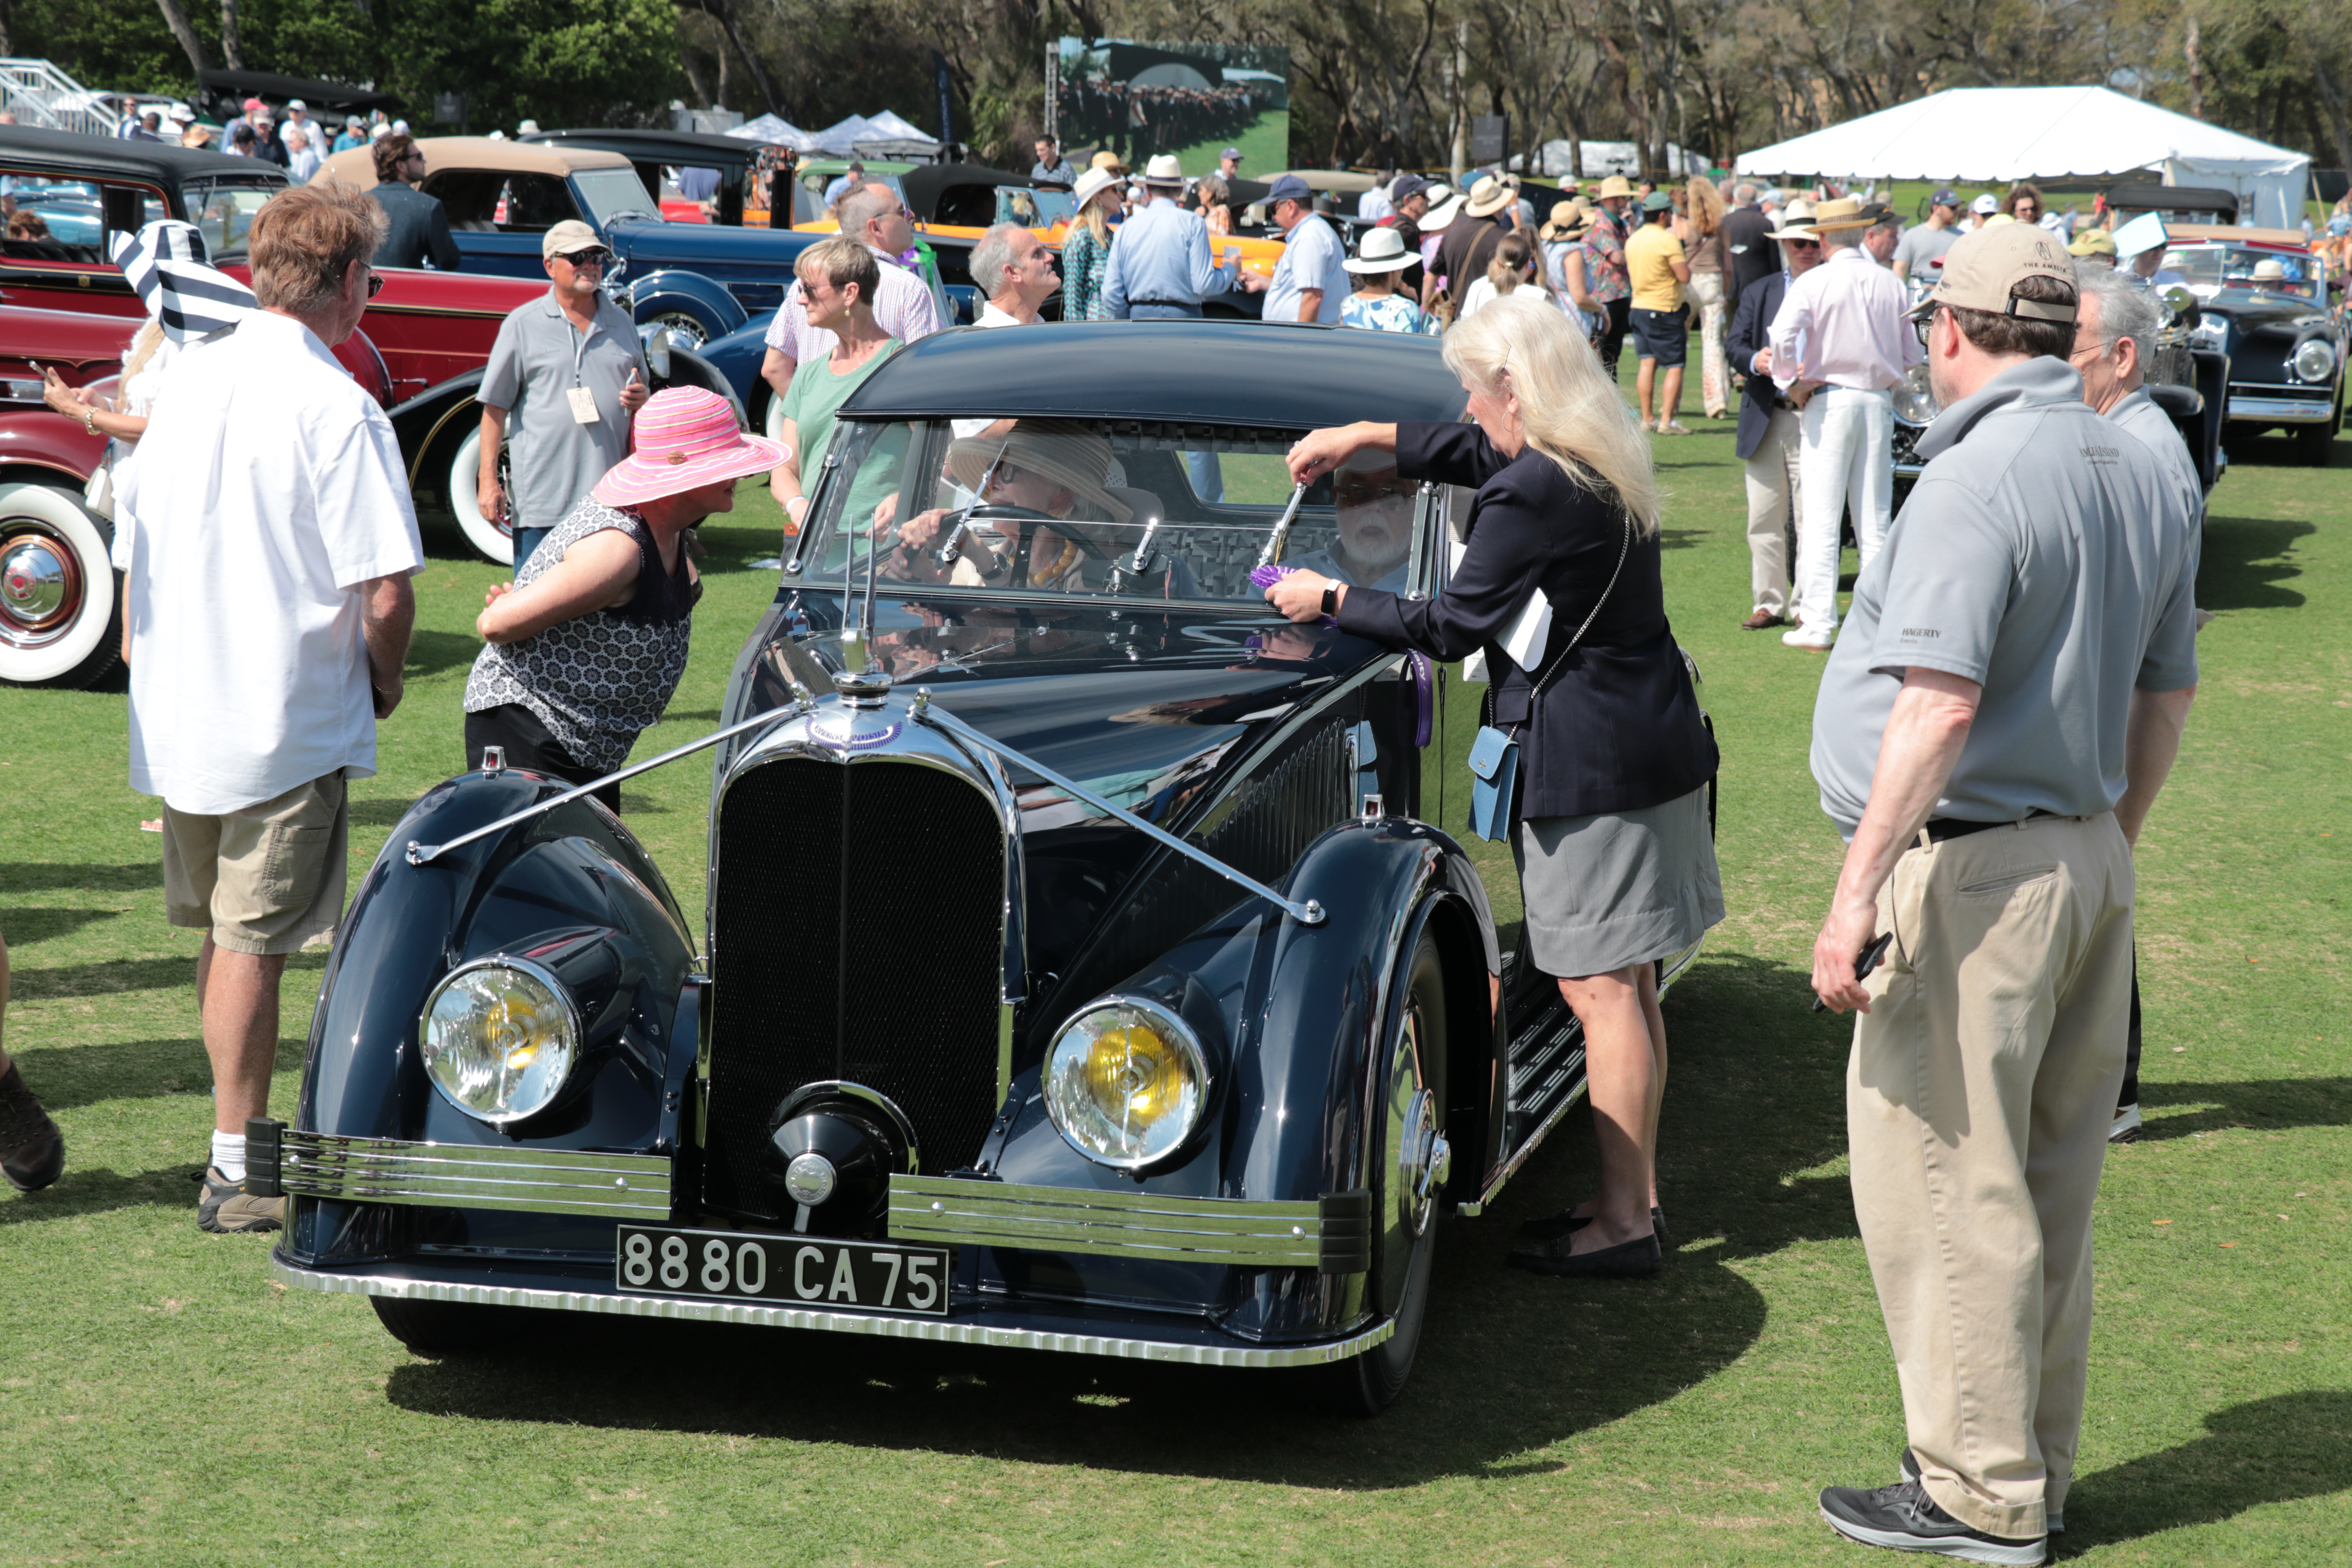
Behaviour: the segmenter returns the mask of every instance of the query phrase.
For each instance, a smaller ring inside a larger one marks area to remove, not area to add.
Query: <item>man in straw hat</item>
[[[1203,296],[1241,286],[1237,251],[1223,267],[1213,261],[1205,219],[1182,206],[1183,174],[1176,156],[1162,153],[1149,160],[1143,179],[1144,201],[1118,227],[1104,281],[1104,302],[1109,318],[1118,320],[1199,317]]]
[[[1887,530],[1892,495],[1892,391],[1921,356],[1920,343],[1904,321],[1904,285],[1856,244],[1878,216],[1854,197],[1836,197],[1818,204],[1806,226],[1822,244],[1822,263],[1792,283],[1770,326],[1771,377],[1784,395],[1803,395],[1801,458],[1804,517],[1800,534],[1797,592],[1801,624],[1782,635],[1783,644],[1822,651],[1832,646],[1837,622],[1840,513],[1850,508],[1864,569],[1874,560]]]
[[[1791,613],[1790,568],[1801,520],[1801,420],[1804,398],[1787,394],[1772,383],[1769,328],[1792,283],[1820,262],[1820,245],[1803,221],[1811,214],[1811,203],[1799,199],[1782,212],[1783,222],[1759,237],[1787,259],[1787,267],[1760,278],[1740,296],[1726,340],[1726,353],[1743,389],[1735,450],[1743,462],[1751,562],[1751,611],[1741,623],[1743,629],[1759,630],[1785,625]]]
[[[1625,257],[1626,211],[1635,199],[1633,187],[1622,175],[1610,175],[1601,184],[1590,229],[1584,240],[1588,292],[1607,316],[1599,344],[1601,360],[1613,381],[1630,322],[1632,287]]]
[[[685,535],[709,515],[731,510],[738,480],[774,468],[783,455],[780,444],[739,431],[728,400],[704,389],[677,386],[648,398],[634,420],[634,452],[609,468],[535,551],[512,586],[493,584],[475,626],[487,643],[469,675],[464,698],[467,766],[479,765],[486,747],[501,747],[506,763],[581,784],[623,766],[638,734],[659,719],[682,674],[688,652],[691,611],[701,592]],[[615,784],[595,796],[617,815],[621,799]]]
[[[191,348],[157,389],[148,426],[119,471],[114,563],[123,573],[130,657],[131,787],[163,798],[163,876],[170,923],[205,933],[195,968],[197,1006],[215,1080],[215,1130],[196,1209],[201,1229],[260,1233],[283,1225],[284,1201],[243,1193],[246,1122],[266,1115],[278,1038],[278,993],[288,957],[339,924],[349,871],[347,780],[376,772],[376,726],[399,705],[415,607],[410,580],[424,562],[404,465],[391,421],[331,353],[355,331],[376,283],[369,262],[383,230],[382,209],[349,185],[291,187],[257,213],[247,243],[254,305],[226,333]]]
[[[1019,509],[1031,516],[996,516],[956,531],[949,562],[939,561],[950,512],[937,508],[916,514],[898,527],[899,550],[885,571],[899,580],[1072,591],[1081,589],[1089,561],[1108,571],[1109,531],[1098,525],[1125,524],[1134,509],[1108,485],[1113,454],[1108,439],[1074,422],[1022,418],[1004,432],[951,441],[944,459],[948,476],[983,504],[995,509]]]
[[[1980,230],[1956,243],[1916,320],[1940,416],[1918,442],[1927,467],[1882,551],[1864,570],[1816,700],[1811,758],[1824,808],[1850,844],[1813,957],[1813,987],[1829,1007],[1859,1009],[1846,1080],[1853,1199],[1896,1363],[1909,1439],[1897,1485],[1824,1490],[1823,1518],[1851,1540],[1991,1563],[2040,1564],[2062,1520],[2082,1425],[2093,1296],[2091,1212],[2125,1061],[2133,918],[2132,844],[2170,768],[2196,683],[2192,596],[2198,543],[2150,451],[2088,407],[2074,365],[2078,288],[2071,259],[2051,233],[2020,223]],[[1856,956],[1883,931],[1894,943],[1864,984]]]

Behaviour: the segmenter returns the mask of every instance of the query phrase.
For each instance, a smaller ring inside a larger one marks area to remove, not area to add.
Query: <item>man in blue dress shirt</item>
[[[1286,232],[1286,249],[1265,289],[1264,319],[1268,321],[1337,324],[1341,319],[1341,305],[1352,289],[1345,268],[1346,247],[1329,225],[1313,211],[1313,193],[1303,178],[1286,174],[1274,182],[1266,197],[1274,222]]]
[[[1213,262],[1205,220],[1181,205],[1184,179],[1177,158],[1163,153],[1150,160],[1143,180],[1146,201],[1121,224],[1112,246],[1104,285],[1104,299],[1110,317],[1120,320],[1200,316],[1202,297],[1237,286],[1238,262],[1231,259],[1223,267]]]

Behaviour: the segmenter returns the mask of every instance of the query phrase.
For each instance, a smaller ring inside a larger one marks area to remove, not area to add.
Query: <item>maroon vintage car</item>
[[[68,383],[110,397],[131,323],[117,318],[15,308],[0,309],[0,683],[86,687],[104,678],[117,666],[120,630],[114,574],[109,563],[112,526],[82,505],[84,485],[104,454],[107,441],[45,406],[40,366],[53,367]]]

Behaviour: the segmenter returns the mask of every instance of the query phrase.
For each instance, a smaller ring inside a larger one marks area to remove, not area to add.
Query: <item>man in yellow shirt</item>
[[[1632,289],[1629,326],[1638,346],[1636,390],[1643,427],[1663,434],[1688,434],[1676,417],[1686,355],[1688,327],[1685,289],[1691,275],[1682,243],[1671,231],[1672,198],[1665,191],[1654,191],[1642,200],[1643,225],[1625,243],[1626,263]],[[1651,418],[1654,384],[1660,368],[1664,370],[1654,424]]]

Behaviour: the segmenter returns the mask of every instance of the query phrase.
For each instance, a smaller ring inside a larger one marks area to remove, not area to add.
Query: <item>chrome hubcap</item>
[[[71,549],[46,531],[12,534],[0,543],[0,634],[19,644],[41,641],[74,619],[83,598],[82,574],[78,558]]]
[[[1451,1153],[1449,1142],[1435,1129],[1436,1110],[1433,1096],[1424,1089],[1414,1093],[1404,1115],[1397,1171],[1402,1218],[1414,1236],[1426,1230],[1434,1210],[1436,1196],[1450,1177]]]

